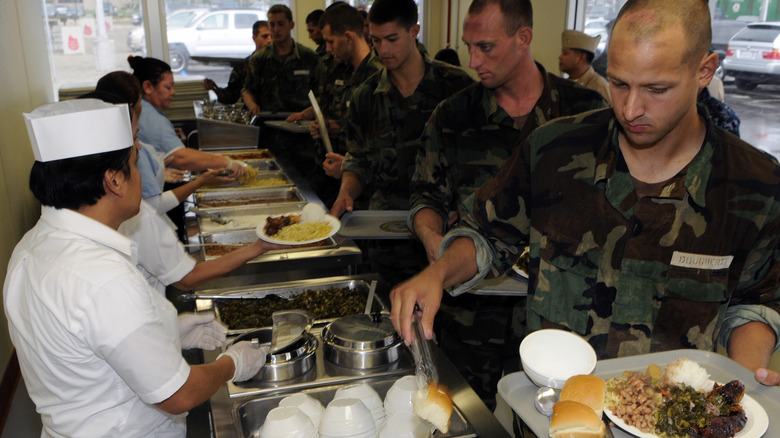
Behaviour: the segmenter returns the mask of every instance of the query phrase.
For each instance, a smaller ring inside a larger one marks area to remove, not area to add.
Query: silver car
[[[731,38],[723,65],[725,75],[734,76],[737,88],[744,90],[753,90],[760,84],[780,84],[780,22],[750,23]]]

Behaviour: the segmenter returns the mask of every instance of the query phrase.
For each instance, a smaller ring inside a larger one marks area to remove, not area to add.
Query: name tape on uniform
[[[671,266],[675,266],[688,268],[712,270],[727,269],[733,260],[733,256],[729,255],[725,256],[720,256],[696,254],[675,251],[672,256]]]

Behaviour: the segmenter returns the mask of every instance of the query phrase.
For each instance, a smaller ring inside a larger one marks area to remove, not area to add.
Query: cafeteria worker
[[[43,424],[42,437],[184,437],[186,433],[185,412],[209,399],[224,382],[248,380],[263,366],[267,350],[244,342],[233,345],[213,363],[189,366],[182,356],[176,308],[150,287],[135,266],[135,249],[131,241],[117,232],[119,224],[138,213],[141,199],[141,179],[136,165],[137,153],[128,105],[111,105],[91,98],[48,104],[24,115],[35,159],[30,176],[29,187],[42,205],[41,218],[16,246],[9,263],[3,290],[4,306],[12,342],[16,348],[23,377]],[[204,325],[195,335],[205,338],[221,334],[211,325]]]

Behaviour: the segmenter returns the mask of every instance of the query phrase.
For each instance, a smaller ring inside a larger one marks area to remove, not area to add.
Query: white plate
[[[746,424],[742,431],[736,434],[734,438],[761,438],[768,428],[768,416],[765,410],[749,395],[745,394],[740,403],[746,413],[747,419]],[[618,427],[631,434],[641,438],[660,438],[652,433],[646,433],[641,431],[636,427],[627,425],[624,421],[613,415],[611,411],[605,408],[604,411],[608,418]]]
[[[318,242],[326,239],[332,236],[338,232],[341,226],[339,219],[329,214],[326,214],[324,208],[316,204],[308,204],[300,211],[294,211],[279,215],[268,215],[260,218],[260,223],[256,229],[256,233],[259,238],[270,243],[286,245],[300,245]],[[269,217],[278,217],[284,215],[300,215],[301,215],[300,223],[313,222],[328,222],[331,226],[331,231],[325,236],[316,239],[298,242],[294,242],[279,240],[267,235],[264,230],[266,224]]]

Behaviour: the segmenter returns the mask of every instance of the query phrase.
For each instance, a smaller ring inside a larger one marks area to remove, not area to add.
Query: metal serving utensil
[[[198,216],[208,219],[218,224],[225,225],[229,224],[233,220],[227,220],[223,218],[217,214],[205,211],[193,206],[188,209]]]
[[[414,320],[412,324],[414,338],[413,342],[410,346],[414,357],[416,366],[415,373],[419,387],[425,387],[432,383],[438,383],[438,372],[434,364],[430,348],[429,342],[425,337],[423,328],[418,313],[417,307],[414,313]]]

